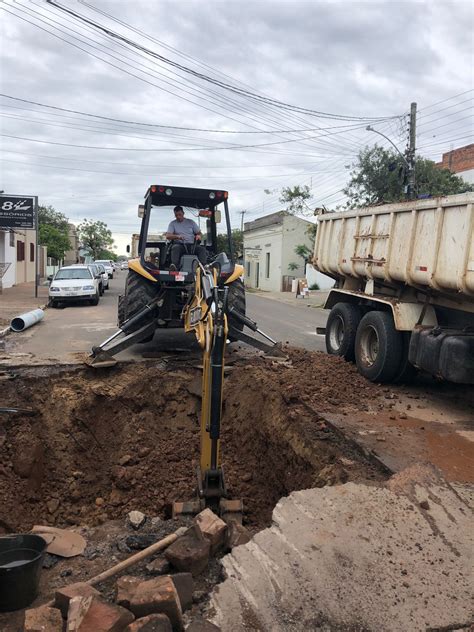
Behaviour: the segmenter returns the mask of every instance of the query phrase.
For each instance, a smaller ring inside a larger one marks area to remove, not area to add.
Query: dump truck
[[[466,384],[474,384],[474,192],[370,207],[340,212],[325,212],[319,216],[313,259],[314,268],[336,280],[324,305],[329,311],[326,327],[317,333],[324,333],[327,352],[355,362],[360,373],[373,382],[407,382],[420,370],[449,381]]]

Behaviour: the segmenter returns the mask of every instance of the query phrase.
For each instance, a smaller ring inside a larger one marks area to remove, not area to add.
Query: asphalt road
[[[116,331],[118,295],[122,293],[126,276],[126,271],[118,271],[110,282],[110,287],[101,298],[98,307],[81,304],[73,304],[61,309],[47,309],[42,322],[20,334],[11,334],[7,337],[6,348],[14,363],[71,363],[83,358],[83,353],[89,353],[93,345],[99,344]],[[254,294],[247,294],[248,316],[257,322],[260,328],[274,339],[312,350],[324,350],[324,340],[315,334],[315,326],[324,326],[327,314],[324,310],[308,307],[303,301],[295,305],[286,304],[274,299],[270,299]],[[143,353],[187,347],[191,344],[190,334],[186,334],[181,330],[158,330],[152,342],[134,346],[118,355],[121,360],[140,359]]]

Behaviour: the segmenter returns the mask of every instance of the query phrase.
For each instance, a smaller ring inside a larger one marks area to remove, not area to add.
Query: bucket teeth
[[[178,516],[194,516],[200,513],[205,507],[205,503],[203,499],[192,500],[183,502],[175,501],[172,506],[172,517],[174,518]]]

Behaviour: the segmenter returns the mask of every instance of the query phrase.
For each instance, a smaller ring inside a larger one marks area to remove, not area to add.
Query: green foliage
[[[243,232],[239,229],[233,229],[231,234],[232,238],[234,253],[236,257],[243,257]],[[228,244],[227,233],[222,233],[217,235],[217,252],[225,252],[228,256],[230,255],[229,250]]]
[[[307,214],[308,212],[312,212],[306,201],[311,198],[310,188],[306,185],[302,186],[297,185],[293,187],[284,187],[281,191],[280,202],[286,205],[286,210],[293,214]]]
[[[305,262],[306,264],[306,262],[311,254],[312,254],[311,250],[308,246],[304,244],[300,244],[295,247],[294,251],[298,256],[303,258]]]
[[[65,253],[70,248],[68,219],[64,214],[56,210],[51,206],[41,206],[38,208],[39,240],[40,245],[47,247],[47,255],[57,261],[64,259]]]
[[[71,247],[67,231],[65,232],[54,226],[46,224],[39,224],[39,243],[44,246],[47,246],[47,255],[58,261],[64,259],[65,253]]]
[[[78,233],[82,246],[90,252],[94,259],[107,258],[112,258],[112,256],[106,256],[102,257],[102,253],[113,254],[109,252],[108,248],[113,245],[114,241],[112,237],[112,233],[104,222],[85,219],[78,227]]]
[[[311,290],[319,290],[320,288],[318,284],[317,283],[313,283],[309,288]]]
[[[104,249],[103,251],[102,249],[98,258],[99,260],[103,259],[108,260],[117,261],[118,258],[116,253],[110,250]]]
[[[401,201],[405,199],[406,174],[406,165],[401,156],[393,150],[375,146],[361,150],[351,173],[351,178],[343,193],[349,197],[348,207],[360,207],[390,202]],[[433,196],[454,194],[474,190],[472,186],[466,183],[459,177],[447,170],[437,168],[433,161],[418,156],[415,163],[415,195],[429,195]]]
[[[298,263],[292,262],[291,261],[288,265],[288,269],[291,271],[294,271],[300,267]]]

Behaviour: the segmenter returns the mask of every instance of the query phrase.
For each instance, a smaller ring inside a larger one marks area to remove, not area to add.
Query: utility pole
[[[247,211],[246,210],[242,210],[240,213],[241,217],[241,223],[240,228],[241,232],[243,232],[244,224],[244,215],[245,215]]]
[[[409,140],[406,152],[406,157],[408,165],[408,178],[406,196],[408,200],[415,199],[415,161],[416,139],[416,128],[417,102],[411,103],[409,129]]]

